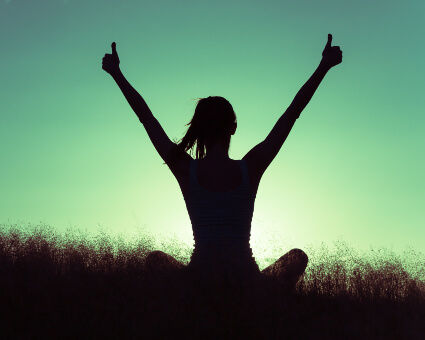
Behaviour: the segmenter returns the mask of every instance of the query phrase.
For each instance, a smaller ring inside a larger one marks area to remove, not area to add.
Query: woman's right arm
[[[322,55],[322,59],[319,65],[313,74],[298,92],[291,104],[275,125],[265,140],[253,148],[243,159],[247,160],[255,169],[256,173],[263,173],[275,157],[289,134],[296,120],[309,102],[326,74],[332,67],[342,62],[342,52],[338,46],[331,47],[332,35],[329,34],[327,43]]]
[[[301,113],[310,101],[318,87],[322,81],[329,70],[327,66],[321,62],[317,68],[312,75],[302,87],[294,98],[286,113],[284,113],[289,115],[294,116],[295,119],[298,118]]]
[[[322,53],[322,59],[317,69],[309,79],[303,86],[299,91],[291,104],[293,111],[298,112],[298,116],[303,110],[307,105],[321,82],[328,71],[333,67],[342,62],[342,52],[338,46],[331,46],[332,39],[332,35],[329,33],[327,43],[323,52]]]

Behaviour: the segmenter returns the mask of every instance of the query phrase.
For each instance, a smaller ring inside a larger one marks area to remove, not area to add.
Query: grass
[[[190,284],[177,277],[148,276],[145,270],[145,258],[154,248],[152,239],[142,238],[132,243],[116,240],[104,233],[91,239],[77,230],[60,236],[51,226],[42,225],[25,229],[17,226],[3,226],[0,230],[0,339],[316,339],[425,339],[425,268],[422,254],[410,249],[410,269],[400,256],[379,249],[366,256],[360,256],[344,242],[340,240],[334,252],[322,245],[306,250],[310,260],[305,274],[293,293],[284,293],[272,282],[265,282],[243,290],[226,289],[206,290],[194,283]],[[187,265],[189,259],[177,244],[167,252]]]

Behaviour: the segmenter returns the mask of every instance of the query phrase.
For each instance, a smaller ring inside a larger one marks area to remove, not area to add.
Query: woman
[[[264,141],[254,147],[240,160],[230,159],[228,153],[231,137],[235,133],[237,126],[236,116],[230,103],[222,97],[208,97],[199,100],[185,136],[176,144],[169,139],[141,96],[128,82],[120,71],[116,44],[112,42],[112,54],[105,54],[101,67],[114,78],[132,108],[145,128],[154,146],[178,181],[191,219],[195,242],[195,248],[188,267],[161,251],[155,251],[149,254],[146,260],[147,269],[151,273],[169,272],[178,269],[184,269],[201,277],[207,282],[215,284],[232,281],[241,282],[256,278],[265,277],[274,278],[286,288],[292,289],[304,272],[308,261],[307,255],[301,249],[294,249],[260,272],[249,246],[250,231],[255,199],[261,177],[280,149],[300,114],[308,103],[327,72],[342,61],[342,52],[338,46],[331,46],[333,36],[329,33],[327,43],[322,54],[322,59],[317,69],[297,94],[291,104],[276,124]],[[196,142],[195,160],[185,152],[194,148]]]

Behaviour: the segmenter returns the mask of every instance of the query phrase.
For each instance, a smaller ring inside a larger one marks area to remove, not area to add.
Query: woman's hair
[[[205,98],[200,98],[197,102],[194,115],[188,124],[189,126],[184,136],[177,144],[177,148],[171,152],[171,160],[178,156],[179,151],[183,151],[185,152],[189,150],[193,153],[192,149],[196,142],[196,151],[195,153],[196,159],[200,159],[206,156],[206,145],[215,141],[228,135],[232,126],[236,121],[236,117],[232,105],[225,98],[217,96],[212,96]]]

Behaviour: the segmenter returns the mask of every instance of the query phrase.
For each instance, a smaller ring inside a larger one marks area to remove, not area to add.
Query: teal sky
[[[340,237],[356,247],[368,249],[370,245],[404,249],[407,244],[425,253],[425,145],[424,78],[425,42],[423,26],[425,4],[422,0],[394,1],[304,1],[168,1],[0,0],[1,51],[0,56],[0,223],[11,224],[21,221],[35,224],[44,221],[60,230],[73,226],[95,232],[101,226],[115,232],[130,233],[141,224],[154,234],[177,235],[190,243],[192,235],[190,220],[177,182],[152,145],[145,131],[112,78],[100,68],[104,54],[111,53],[111,42],[116,41],[123,73],[144,98],[170,138],[180,140],[194,111],[196,98],[217,95],[229,100],[237,114],[238,128],[231,142],[230,157],[239,160],[253,147],[264,139],[318,65],[329,33],[343,52],[343,62],[328,73],[311,101],[300,117],[278,155],[263,176],[257,196],[252,227],[253,243],[274,230],[286,243],[277,251],[283,253],[290,246],[301,248],[310,243],[330,243]]]

